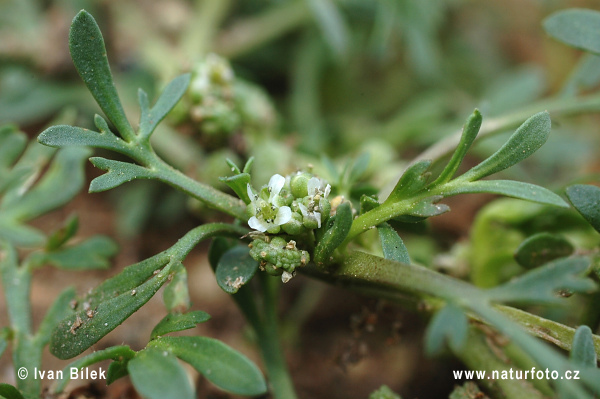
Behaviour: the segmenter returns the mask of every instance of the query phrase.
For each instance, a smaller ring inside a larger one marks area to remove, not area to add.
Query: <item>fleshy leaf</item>
[[[128,140],[134,137],[134,132],[126,117],[117,93],[110,70],[105,46],[102,34],[94,18],[86,10],[81,10],[72,21],[69,37],[69,47],[74,64],[79,74],[98,104],[105,114],[116,127],[121,134]]]
[[[546,141],[549,135],[551,127],[551,121],[548,112],[541,112],[534,115],[525,121],[499,150],[488,158],[459,177],[457,180],[475,181],[508,168],[520,162],[528,157],[540,148]]]
[[[327,226],[331,223],[331,227],[325,232],[323,236],[318,242],[314,252],[314,261],[319,265],[329,262],[331,256],[337,247],[342,244],[349,232],[353,222],[352,209],[350,203],[345,202],[337,207],[335,216],[329,219]]]
[[[516,261],[522,266],[528,268],[534,268],[561,257],[566,257],[572,254],[574,249],[572,245],[565,238],[548,233],[539,233],[528,238],[520,245],[515,254]]]
[[[44,254],[44,261],[51,264],[60,269],[73,270],[82,270],[105,269],[110,266],[108,259],[113,256],[118,252],[118,247],[112,239],[104,236],[95,236],[80,243]]]
[[[47,146],[54,147],[77,146],[87,146],[112,150],[121,153],[129,152],[125,142],[111,133],[101,133],[86,129],[67,125],[57,125],[49,128],[42,132],[38,137],[38,142]]]
[[[448,182],[456,173],[465,156],[475,139],[480,129],[482,122],[482,117],[480,112],[476,109],[473,113],[467,120],[464,125],[460,141],[452,157],[442,172],[432,185],[434,186]]]
[[[119,325],[152,298],[152,297],[167,280],[170,274],[169,265],[147,281],[131,290],[99,303],[89,303],[89,309],[83,309],[66,318],[55,328],[50,341],[50,352],[60,359],[69,359],[81,353],[94,344]]]
[[[596,231],[600,232],[600,187],[589,185],[574,185],[567,188],[566,193],[568,198],[571,203],[578,211]]]
[[[155,178],[155,174],[147,168],[131,163],[111,160],[99,157],[93,157],[89,160],[97,167],[108,172],[96,178],[90,183],[89,192],[92,193],[105,191],[116,187],[124,183],[137,179],[151,179]]]
[[[487,290],[486,294],[491,301],[527,304],[561,304],[561,299],[558,294],[589,293],[596,289],[596,284],[590,279],[584,276],[589,266],[589,260],[581,257],[562,258],[535,269],[501,286]]]
[[[377,227],[385,259],[393,260],[410,265],[410,258],[407,249],[398,233],[387,223],[383,223]]]
[[[572,346],[570,354],[570,360],[576,365],[585,367],[596,368],[597,366],[597,355],[595,350],[592,331],[588,326],[582,325],[577,329],[573,338]]]
[[[196,336],[187,336],[183,337],[162,337],[150,342],[149,346],[168,351],[192,366],[214,384],[222,389],[241,395],[253,396],[264,394],[267,388],[263,375],[260,371],[248,358],[221,342],[212,338]]]
[[[188,284],[187,271],[183,264],[179,263],[174,269],[173,276],[170,283],[165,288],[163,292],[163,300],[168,310],[175,313],[183,313],[189,310],[191,303]]]
[[[466,315],[460,308],[455,305],[449,303],[443,308],[435,314],[427,329],[425,341],[425,351],[430,355],[435,355],[439,354],[443,351],[445,342],[447,342],[450,349],[455,352],[459,352],[466,342],[468,329],[468,324]]]
[[[245,246],[236,246],[223,254],[218,262],[215,273],[218,285],[226,292],[230,294],[234,294],[255,275],[258,268],[258,262],[249,255],[249,249]]]
[[[210,319],[210,315],[202,311],[194,311],[188,313],[182,314],[170,313],[161,320],[153,329],[151,335],[151,340],[172,332],[181,331],[193,328],[198,324],[206,321]]]
[[[568,207],[568,205],[561,197],[549,190],[540,186],[522,182],[509,180],[484,180],[467,183],[463,183],[443,193],[444,197],[460,194],[483,193],[497,194],[530,201],[562,207]]]
[[[148,348],[141,351],[132,359],[128,362],[127,367],[132,383],[141,396],[148,399],[194,399],[196,396],[193,390],[185,370],[173,355],[166,351],[159,350],[155,348]]]
[[[430,174],[428,171],[431,165],[431,160],[423,160],[411,165],[404,173],[385,202],[387,203],[400,201],[423,189],[427,184]]]
[[[598,28],[600,25],[600,12],[595,10],[571,8],[557,12],[545,19],[543,26],[546,31],[549,35],[566,44],[576,48],[596,54],[600,54],[600,31]]]
[[[140,136],[145,137],[149,137],[156,127],[173,108],[181,98],[189,85],[191,74],[184,74],[172,80],[163,91],[152,109],[147,109],[147,96],[145,100],[140,99],[140,105],[142,110],[139,129]],[[146,95],[141,91],[140,98]]]

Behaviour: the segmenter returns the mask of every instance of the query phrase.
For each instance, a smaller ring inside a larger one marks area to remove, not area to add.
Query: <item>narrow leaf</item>
[[[543,187],[523,182],[506,180],[484,180],[466,183],[460,182],[460,184],[443,193],[444,197],[460,194],[485,193],[497,194],[530,201],[562,207],[568,207],[568,204],[558,195]]]
[[[428,172],[431,165],[431,160],[423,160],[411,165],[404,173],[385,202],[387,203],[400,201],[421,190],[425,187],[430,176],[430,172]]]
[[[40,231],[32,227],[26,225],[22,225],[12,221],[3,220],[0,216],[0,239],[11,243],[18,246],[27,247],[39,247],[45,242],[46,236]]]
[[[183,313],[189,310],[191,303],[188,284],[187,271],[183,264],[179,263],[174,269],[173,277],[170,283],[165,288],[163,292],[163,300],[168,310],[175,313]]]
[[[325,40],[337,56],[344,56],[347,52],[350,34],[347,26],[342,15],[335,4],[330,0],[308,0],[309,5],[319,26],[323,33]]]
[[[264,378],[258,368],[248,358],[221,342],[211,338],[195,336],[186,336],[184,337],[164,337],[151,341],[149,346],[169,351],[182,360],[190,364],[210,381],[222,389],[241,395],[253,396],[264,394],[267,388]]]
[[[131,163],[111,160],[99,157],[93,157],[89,159],[94,165],[100,169],[109,171],[108,172],[96,178],[90,183],[89,192],[92,193],[105,191],[116,187],[124,183],[139,179],[152,179],[156,177],[154,173],[150,169]]]
[[[64,223],[62,227],[52,232],[49,236],[45,247],[46,251],[52,251],[58,249],[66,243],[70,239],[75,235],[78,229],[79,224],[77,215],[71,215]]]
[[[578,211],[596,231],[600,232],[600,187],[589,185],[574,185],[567,188],[566,193],[568,198],[571,203]]]
[[[597,356],[594,344],[592,331],[588,326],[582,325],[577,329],[573,338],[572,346],[570,354],[570,360],[576,365],[584,367],[597,368]]]
[[[25,133],[21,132],[14,125],[4,125],[0,127],[0,171],[11,166],[18,158],[24,150],[27,144],[27,137]]]
[[[162,351],[154,348],[148,348],[138,353],[135,357],[128,362],[127,368],[132,382],[137,391],[145,398],[152,399],[194,399],[196,396],[188,379],[186,371],[173,355],[166,351]]]
[[[156,325],[152,331],[150,340],[152,340],[172,332],[182,331],[196,327],[197,324],[202,323],[210,319],[210,315],[208,313],[201,311],[194,311],[188,313],[182,314],[170,313],[166,316]]]
[[[219,180],[224,183],[228,185],[236,194],[239,198],[243,200],[248,205],[251,201],[247,193],[247,184],[249,184],[251,180],[250,174],[246,173],[241,173],[233,176],[225,177],[220,177]]]
[[[55,326],[71,312],[70,304],[75,297],[75,289],[71,287],[64,290],[54,301],[52,305],[46,314],[36,333],[40,343],[44,346],[49,342],[52,331]]]
[[[0,383],[0,396],[6,399],[25,399],[21,393],[16,388],[11,385],[4,383]]]
[[[110,264],[108,259],[113,256],[118,252],[118,247],[112,239],[104,236],[94,236],[78,244],[44,254],[44,261],[60,269],[69,270],[85,270],[104,269],[108,268]]]
[[[74,64],[79,74],[98,104],[105,114],[127,141],[131,140],[135,134],[126,117],[115,87],[107,58],[107,54],[102,34],[94,18],[83,9],[73,19],[69,35],[69,47]]]
[[[531,271],[501,286],[490,289],[485,292],[491,301],[527,304],[561,304],[560,295],[570,295],[574,293],[588,293],[596,290],[596,284],[590,279],[584,276],[589,266],[589,260],[581,257],[559,259]]]
[[[363,153],[355,160],[350,169],[349,176],[349,182],[352,184],[359,180],[366,171],[369,165],[370,159],[370,153]]]
[[[49,128],[42,132],[38,137],[38,142],[51,147],[78,146],[87,146],[112,150],[126,155],[129,151],[124,141],[110,133],[101,133],[78,127],[66,125],[57,125]]]
[[[129,359],[121,361],[117,360],[112,362],[109,366],[107,370],[106,377],[106,384],[107,386],[111,384],[117,380],[128,375],[129,373],[127,367]]]
[[[144,113],[144,107],[141,102],[142,113],[139,130],[140,137],[149,137],[155,129],[156,127],[173,108],[181,98],[185,92],[189,84],[191,75],[189,73],[180,76],[172,80],[167,86],[161,94],[153,108]]]
[[[408,251],[401,238],[395,230],[387,223],[383,223],[377,227],[385,259],[393,260],[410,265],[410,260]]]
[[[440,215],[451,210],[446,204],[440,204],[436,203],[443,197],[439,196],[433,196],[425,199],[413,205],[407,215],[413,217],[426,218]]]
[[[457,172],[465,156],[475,139],[480,129],[482,122],[482,117],[480,112],[476,109],[473,113],[467,120],[464,125],[460,141],[452,157],[438,178],[433,182],[431,186],[434,186],[448,182]]]
[[[491,156],[459,177],[460,180],[475,181],[508,168],[528,157],[540,148],[546,141],[549,135],[551,127],[551,122],[548,112],[540,112],[526,120],[500,149]]]
[[[528,238],[520,245],[515,254],[516,261],[522,266],[528,268],[535,268],[553,260],[571,255],[574,249],[570,242],[563,237],[547,233],[539,233]]]
[[[465,343],[467,338],[468,326],[467,318],[464,312],[457,306],[449,303],[434,316],[427,329],[425,340],[425,351],[430,355],[435,355],[439,354],[443,351],[446,341],[450,349],[455,352],[460,352]]]
[[[223,254],[218,263],[215,273],[218,285],[226,292],[230,294],[234,294],[255,275],[258,268],[258,262],[250,256],[248,247],[244,246],[236,246]]]
[[[335,250],[344,240],[348,234],[352,225],[353,218],[352,213],[351,203],[345,202],[337,207],[336,214],[334,217],[330,218],[332,225],[324,234],[317,244],[314,253],[314,261],[319,265],[329,263],[331,256]]]
[[[600,54],[600,12],[595,10],[571,8],[554,13],[544,21],[543,26],[547,33],[551,36],[573,47],[596,54]]]

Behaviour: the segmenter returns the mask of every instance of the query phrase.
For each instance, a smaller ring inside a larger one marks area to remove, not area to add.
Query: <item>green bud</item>
[[[296,198],[302,198],[308,196],[308,191],[307,184],[309,180],[313,177],[311,174],[304,172],[300,172],[291,178],[290,183],[292,195]]]
[[[297,212],[292,212],[292,220],[285,224],[281,226],[284,232],[290,235],[298,235],[304,232],[305,229],[302,223],[302,215]]]

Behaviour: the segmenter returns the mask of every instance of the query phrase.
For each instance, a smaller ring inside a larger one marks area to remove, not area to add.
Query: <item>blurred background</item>
[[[256,187],[266,183],[274,173],[286,174],[311,165],[317,174],[336,185],[338,192],[352,198],[386,191],[412,159],[459,128],[474,108],[480,108],[485,120],[501,122],[526,114],[516,125],[559,99],[593,96],[600,81],[600,61],[547,37],[541,23],[553,11],[574,7],[600,9],[596,1],[524,0],[185,0],[55,1],[5,0],[0,2],[0,124],[15,123],[33,139],[47,126],[58,122],[93,128],[93,115],[100,111],[74,69],[68,50],[68,29],[73,16],[83,7],[95,16],[105,37],[109,61],[127,114],[134,126],[138,121],[137,88],[142,87],[152,99],[174,76],[191,71],[193,80],[184,98],[153,136],[155,150],[167,161],[197,179],[226,190],[217,178],[230,174],[225,158],[241,164],[254,155],[253,179]],[[363,398],[384,383],[407,398],[446,398],[455,383],[450,370],[462,367],[457,359],[424,359],[421,341],[426,320],[390,304],[357,296],[299,276],[284,288],[281,306],[286,352],[300,398]],[[104,194],[80,194],[69,207],[39,219],[33,224],[49,231],[68,215],[78,213],[81,236],[103,233],[114,237],[122,248],[109,271],[74,274],[43,268],[33,290],[35,313],[40,314],[67,283],[75,284],[81,293],[126,266],[166,249],[191,227],[223,217],[159,183],[138,181]],[[506,265],[508,253],[536,226],[557,228],[564,215],[540,222],[541,208],[520,216],[521,225],[501,219],[510,205],[498,205],[476,221],[476,215],[494,196],[465,196],[447,201],[453,211],[424,224],[404,226],[403,238],[415,262],[461,277],[480,264]],[[554,116],[550,141],[531,159],[505,172],[506,177],[531,182],[557,190],[581,177],[598,173],[598,115]],[[230,298],[217,287],[202,246],[186,259],[194,308],[208,311],[214,318],[196,329],[199,333],[220,338],[260,363],[243,320]],[[100,342],[96,348],[125,343],[137,349],[144,345],[153,326],[164,316],[164,310],[159,297]],[[136,397],[126,379],[109,386],[83,384],[73,397]],[[512,126],[479,143],[465,162],[471,164],[496,150],[512,130]],[[489,232],[500,219],[504,224],[497,240],[513,237],[505,249],[491,238],[484,242],[472,231]],[[198,381],[199,398],[233,398],[202,381]],[[0,365],[0,382],[15,380],[5,354]],[[589,67],[585,80],[572,78],[583,65]],[[580,242],[594,246],[598,242],[581,233]],[[47,356],[48,367],[54,369],[63,364]],[[101,172],[88,165],[89,180]],[[0,301],[0,326],[7,315]],[[503,280],[519,272],[509,268]],[[522,219],[534,223],[524,228]]]

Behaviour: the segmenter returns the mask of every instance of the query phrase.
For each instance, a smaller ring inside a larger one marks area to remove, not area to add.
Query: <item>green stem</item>
[[[262,351],[266,369],[275,399],[294,399],[297,397],[290,377],[285,359],[281,348],[278,330],[277,307],[277,293],[279,280],[260,272],[260,279],[264,295],[264,319],[262,327],[257,331],[259,344]]]

